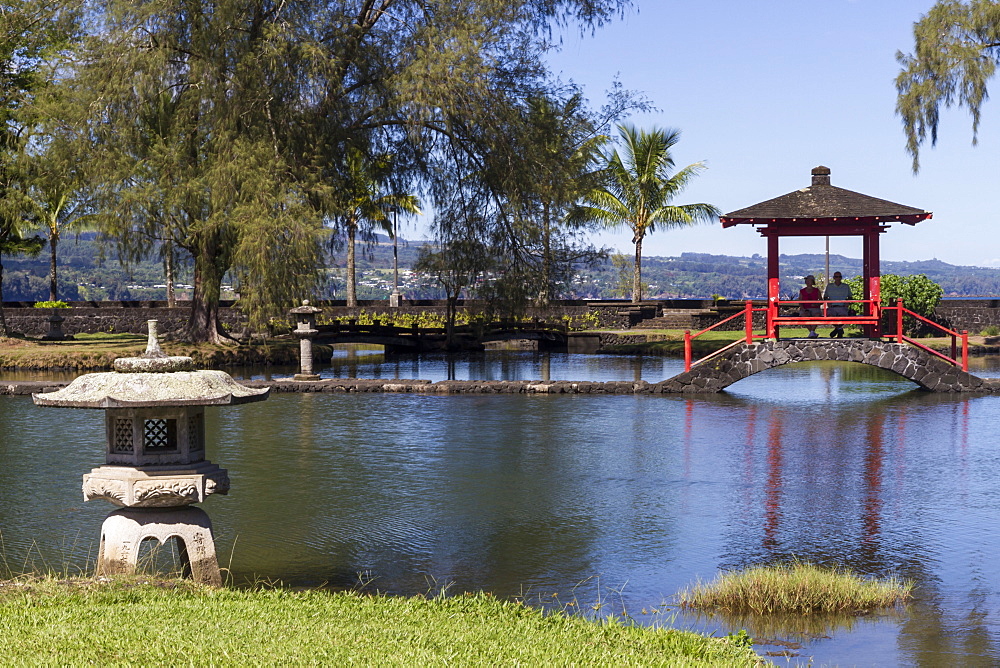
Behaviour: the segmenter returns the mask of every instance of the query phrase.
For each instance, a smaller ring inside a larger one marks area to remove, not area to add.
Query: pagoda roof
[[[820,166],[812,170],[812,185],[754,205],[725,214],[719,218],[725,228],[740,224],[803,223],[814,222],[818,223],[845,222],[883,223],[900,222],[912,225],[932,217],[931,212],[830,185],[830,169]]]

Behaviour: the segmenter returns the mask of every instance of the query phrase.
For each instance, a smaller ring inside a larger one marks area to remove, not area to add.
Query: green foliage
[[[600,324],[600,319],[597,312],[591,310],[579,315],[571,315],[567,314],[562,316],[562,320],[568,329],[574,331],[583,331],[597,329]]]
[[[996,325],[990,325],[983,329],[981,333],[984,336],[996,336],[1000,335],[1000,328]]]
[[[563,99],[553,96],[533,95],[528,98],[520,115],[514,117],[519,131],[511,134],[521,140],[519,169],[503,171],[499,178],[508,194],[522,254],[522,262],[529,270],[523,277],[537,292],[539,302],[544,303],[554,298],[566,285],[577,267],[591,265],[604,255],[584,241],[582,236],[587,226],[569,216],[572,207],[585,193],[598,185],[600,147],[608,141],[584,104],[582,94],[576,92]]]
[[[902,299],[904,307],[926,318],[931,318],[943,295],[943,290],[939,285],[922,274],[903,276],[892,274],[883,274],[880,279],[881,297],[883,306],[890,306],[897,300]],[[862,276],[856,276],[844,281],[851,287],[852,299],[863,299],[864,290]],[[904,316],[904,327],[909,335],[915,334],[921,330],[921,323],[910,316]],[[895,319],[890,313],[884,317],[883,325],[887,331],[895,331]],[[851,306],[853,312],[860,313],[861,305],[855,304]]]
[[[237,273],[242,304],[257,325],[317,287],[321,225],[340,224],[363,235],[385,205],[358,216],[354,194],[375,182],[380,193],[420,192],[431,201],[441,239],[475,238],[517,267],[525,265],[530,246],[516,220],[517,203],[539,201],[540,189],[531,190],[524,161],[535,163],[537,142],[525,117],[531,98],[559,105],[573,100],[575,91],[550,77],[543,60],[553,26],[575,22],[590,28],[611,20],[629,4],[627,0],[514,0],[458,3],[391,0],[375,3],[217,1],[205,12],[200,5],[171,0],[87,2],[86,39],[64,71],[64,112],[57,117],[88,152],[89,183],[95,184],[108,235],[129,262],[161,249],[182,248],[194,263],[194,306],[188,336],[213,339],[218,335],[217,308],[222,277],[229,271]],[[630,106],[628,94],[615,94],[616,110]],[[386,169],[368,169],[386,156],[394,156]],[[365,166],[359,179],[351,164]],[[588,122],[589,112],[570,116]]]
[[[889,274],[882,277],[882,295],[884,300],[902,299],[906,308],[928,318],[932,316],[943,295],[942,288],[922,274],[907,276],[900,276]]]
[[[897,53],[897,59],[903,69],[896,79],[897,97],[897,112],[902,118],[907,140],[907,150],[913,157],[913,172],[919,170],[919,149],[929,136],[932,146],[936,143],[941,107],[948,108],[954,105],[967,108],[972,118],[973,144],[976,144],[982,105],[988,98],[987,82],[994,76],[1000,57],[1000,3],[995,0],[938,0],[914,26],[914,54]]]
[[[725,641],[737,647],[741,647],[750,649],[753,645],[753,639],[745,629],[742,629],[737,632],[732,632],[723,637]]]
[[[610,255],[610,260],[612,268],[611,278],[612,282],[610,289],[611,295],[618,298],[628,298],[632,293],[634,282],[635,265],[633,261],[629,256],[618,253]],[[642,284],[641,288],[645,293],[650,287],[646,284]]]
[[[69,304],[64,301],[53,301],[39,301],[34,303],[34,308],[70,308]]]
[[[428,246],[423,248],[414,267],[415,271],[430,274],[446,291],[446,327],[451,338],[457,315],[457,301],[464,290],[475,288],[478,279],[496,266],[497,259],[490,248],[473,238],[457,238],[434,249]]]

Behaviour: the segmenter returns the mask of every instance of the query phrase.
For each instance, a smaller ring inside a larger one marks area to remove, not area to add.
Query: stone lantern
[[[148,346],[141,357],[115,359],[113,372],[82,375],[60,391],[32,394],[35,405],[46,406],[105,409],[105,464],[83,476],[84,500],[104,499],[121,508],[110,513],[103,524],[97,566],[98,575],[135,573],[140,545],[145,539],[155,539],[161,544],[175,538],[185,574],[207,584],[221,585],[210,518],[202,509],[191,506],[214,493],[227,494],[230,485],[227,471],[205,459],[204,406],[241,404],[267,399],[268,389],[247,388],[222,371],[194,370],[191,357],[169,357],[161,351],[156,336],[156,320],[150,320]]]
[[[303,300],[301,306],[291,309],[288,313],[296,318],[296,328],[292,333],[300,339],[300,372],[292,378],[297,381],[311,381],[320,380],[320,375],[313,373],[312,339],[319,333],[316,324],[316,315],[321,312],[319,308],[312,306],[308,300]]]

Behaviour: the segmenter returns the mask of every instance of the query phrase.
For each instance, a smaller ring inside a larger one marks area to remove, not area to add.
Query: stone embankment
[[[290,379],[275,380],[237,381],[244,385],[255,388],[270,387],[274,393],[293,392],[304,393],[410,393],[440,395],[448,394],[661,394],[669,392],[664,382],[654,383],[643,381],[621,381],[601,382],[579,381],[447,381],[432,382],[427,380],[395,379],[336,379],[316,381],[294,381]],[[65,386],[69,382],[41,381],[0,381],[0,395],[12,395],[27,396],[36,392],[50,392]]]
[[[468,394],[660,394],[668,392],[665,382],[653,383],[642,381],[615,381],[603,382],[581,381],[493,381],[477,380],[459,381],[455,380],[433,382],[426,380],[388,379],[336,379],[316,381],[240,381],[245,385],[256,388],[269,387],[275,392],[369,393]]]

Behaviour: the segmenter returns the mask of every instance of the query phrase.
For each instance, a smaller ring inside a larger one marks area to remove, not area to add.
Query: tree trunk
[[[446,349],[451,350],[454,346],[454,331],[457,312],[457,301],[460,291],[454,295],[448,293],[446,297]]]
[[[174,289],[174,254],[172,242],[167,241],[164,256],[165,264],[166,292],[168,309],[176,307]]]
[[[9,336],[10,334],[3,310],[3,272],[2,255],[0,255],[0,335]]]
[[[221,282],[224,272],[219,266],[219,257],[215,249],[216,243],[209,243],[195,256],[194,285],[191,307],[191,314],[183,335],[186,341],[197,342],[224,343],[225,339],[219,324],[218,316]]]
[[[543,235],[542,262],[543,286],[539,296],[539,303],[543,306],[548,305],[552,297],[552,293],[551,288],[553,283],[552,278],[551,236],[551,226],[549,218],[549,208],[547,203],[543,205]]]
[[[642,298],[641,267],[641,259],[642,237],[637,235],[635,239],[635,256],[633,278],[632,303],[638,303]]]
[[[352,223],[348,223],[347,228],[347,307],[357,307],[356,277],[355,272],[355,240],[356,226]]]
[[[58,234],[50,234],[49,238],[50,252],[50,264],[49,287],[49,300],[54,302],[58,300],[57,293],[57,246],[59,238]]]

